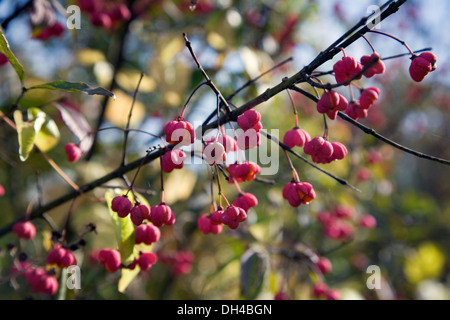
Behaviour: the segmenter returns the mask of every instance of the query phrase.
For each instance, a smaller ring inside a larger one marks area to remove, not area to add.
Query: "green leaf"
[[[22,84],[23,84],[24,80],[24,75],[25,75],[23,67],[17,59],[11,50],[8,42],[4,34],[0,31],[1,36],[0,39],[0,52],[4,54],[7,58],[15,70]]]
[[[71,82],[60,80],[56,81],[31,87],[29,90],[36,89],[60,90],[64,91],[77,92],[81,92],[90,95],[100,95],[112,97],[114,100],[117,97],[110,91],[100,87],[95,88],[85,83],[81,82]]]
[[[19,152],[20,160],[24,162],[28,159],[29,155],[34,147],[37,135],[41,129],[46,120],[46,116],[44,112],[39,112],[27,122],[24,122],[23,116],[21,110],[16,110],[14,113],[14,118],[18,134]]]
[[[60,133],[58,128],[55,122],[51,118],[46,117],[45,121],[42,126],[38,132],[34,143],[38,148],[44,152],[48,151],[55,147],[58,143],[60,139]],[[28,114],[29,118],[36,118],[42,111],[37,108],[28,108]]]
[[[241,293],[244,299],[252,300],[256,299],[258,295],[261,291],[263,287],[265,276],[267,269],[267,263],[266,256],[262,253],[251,248],[246,251],[243,255],[241,259],[241,273],[240,277],[241,283]]]
[[[139,266],[136,266],[135,270],[123,269],[121,271],[121,277],[119,280],[118,287],[118,291],[122,293],[125,291],[129,284],[133,281],[135,277],[139,274],[140,270]]]

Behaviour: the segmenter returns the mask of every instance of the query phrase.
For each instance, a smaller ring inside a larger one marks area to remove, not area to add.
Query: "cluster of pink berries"
[[[162,263],[170,267],[173,276],[178,276],[190,273],[192,269],[192,267],[195,257],[193,253],[188,251],[178,251],[171,255],[167,255],[161,252],[158,252],[157,256],[159,260]]]
[[[332,289],[328,288],[327,284],[323,283],[324,282],[320,282],[316,284],[315,284],[312,290],[312,295],[317,298],[319,299],[334,300],[340,300],[341,298],[341,294],[339,290],[337,289]]]
[[[65,28],[60,22],[56,21],[53,24],[49,25],[44,28],[40,30],[35,34],[31,37],[34,39],[45,41],[53,37],[57,38],[64,34],[65,30]]]
[[[83,0],[79,0],[79,5],[82,11],[88,14],[91,22],[95,26],[100,27],[104,29],[113,29],[121,23],[128,21],[131,17],[131,13],[126,4],[118,2],[106,1],[103,0],[99,1]]]
[[[20,261],[18,265],[20,267],[12,266],[11,270],[11,274],[16,276],[25,278],[26,283],[29,285],[34,293],[41,293],[49,295],[55,295],[58,290],[58,280],[46,270],[42,268],[37,268],[33,267],[30,263],[24,261]]]
[[[76,265],[77,263],[76,259],[73,253],[69,250],[59,245],[55,245],[50,252],[47,257],[47,263],[51,265],[55,265],[61,268],[66,268],[73,265]]]
[[[356,213],[354,209],[346,206],[341,205],[336,207],[331,211],[323,211],[317,214],[317,218],[323,229],[324,235],[329,238],[334,240],[343,241],[348,240],[354,233],[355,226],[367,229],[372,229],[376,227],[376,219],[372,215],[368,214],[362,216],[358,218],[356,217]]]

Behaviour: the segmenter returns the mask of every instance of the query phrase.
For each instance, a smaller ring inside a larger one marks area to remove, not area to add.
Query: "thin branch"
[[[333,179],[342,185],[346,186],[358,192],[360,192],[360,190],[352,185],[348,182],[345,180],[338,177],[323,169],[319,167],[296,152],[265,131],[261,130],[260,133],[280,146],[282,149],[300,159],[312,167],[325,174]]]

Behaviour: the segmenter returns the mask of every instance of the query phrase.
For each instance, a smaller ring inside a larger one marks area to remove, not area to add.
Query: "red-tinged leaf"
[[[94,136],[92,133],[92,129],[88,122],[82,113],[75,109],[64,105],[60,103],[55,103],[56,108],[58,109],[61,115],[62,119],[68,128],[80,141],[79,147],[83,153],[88,152],[91,148],[94,140]]]

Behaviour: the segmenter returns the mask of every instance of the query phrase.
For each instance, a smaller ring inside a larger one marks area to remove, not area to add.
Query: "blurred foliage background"
[[[123,180],[115,180],[77,199],[68,228],[68,239],[75,239],[91,223],[96,225],[96,232],[85,235],[85,245],[74,252],[81,268],[81,290],[67,291],[66,299],[271,299],[281,290],[294,299],[314,299],[310,288],[321,279],[305,258],[305,247],[330,259],[334,270],[323,279],[330,287],[340,289],[342,299],[448,299],[450,295],[450,172],[449,167],[417,158],[394,149],[339,120],[328,122],[330,139],[344,143],[350,151],[346,160],[324,166],[327,170],[347,180],[362,191],[356,192],[339,184],[297,159],[292,159],[302,179],[314,185],[318,197],[311,205],[293,208],[281,197],[281,190],[292,177],[287,162],[280,152],[278,173],[260,177],[274,181],[273,185],[254,181],[240,186],[258,197],[259,205],[251,210],[247,221],[236,231],[225,229],[220,235],[204,235],[197,230],[197,218],[210,210],[210,183],[207,165],[186,165],[183,169],[165,175],[166,202],[171,206],[177,218],[176,225],[162,229],[161,240],[153,249],[170,258],[160,260],[147,272],[141,273],[122,294],[116,290],[120,272],[109,274],[90,257],[94,250],[117,247],[112,222],[104,199],[105,191],[123,187]],[[77,139],[67,128],[50,102],[64,97],[86,117],[94,129],[103,105],[107,105],[103,127],[124,127],[141,71],[145,73],[132,117],[132,128],[160,135],[164,123],[177,116],[190,93],[203,79],[184,45],[182,33],[188,34],[201,64],[226,97],[250,80],[290,56],[294,58],[238,94],[232,101],[237,107],[300,69],[362,17],[371,3],[364,1],[281,0],[277,1],[199,0],[195,11],[189,10],[189,0],[142,0],[132,1],[133,17],[112,29],[94,26],[86,13],[82,13],[81,28],[44,40],[32,38],[37,28],[31,26],[29,13],[22,14],[8,24],[5,33],[15,54],[25,67],[27,86],[57,80],[79,81],[112,89],[117,99],[41,90],[28,91],[19,102],[22,109],[38,107],[54,119],[60,134],[55,144],[46,153],[80,186],[113,171],[120,165],[124,134],[117,130],[100,131],[93,156],[70,164],[64,152],[64,145]],[[441,17],[440,23],[445,24],[441,1],[411,1],[381,25],[381,30],[406,40],[414,51],[431,46],[438,57],[438,70],[420,84],[413,83],[408,76],[409,57],[386,61],[387,73],[363,83],[381,87],[381,99],[363,122],[385,136],[415,150],[450,160],[449,136],[448,34],[429,17]],[[0,200],[0,227],[24,215],[30,203],[46,203],[68,192],[70,188],[38,153],[32,153],[26,162],[19,161],[17,134],[2,121],[0,127],[0,182],[7,192]],[[9,281],[9,269],[18,252],[26,252],[29,258],[41,265],[50,246],[51,230],[47,221],[35,219],[38,235],[31,243],[21,243],[10,233],[0,239],[0,299],[50,298],[31,293],[26,285]],[[356,226],[352,240],[344,243],[325,237],[316,215],[339,205],[351,206],[358,216],[369,213],[377,219],[377,227],[371,231]],[[256,108],[261,112],[264,129],[279,129],[280,137],[295,124],[288,94],[280,94]],[[300,125],[314,137],[323,133],[323,120],[309,100],[296,93],[292,93],[300,118]],[[135,184],[151,205],[159,204],[159,165],[158,161],[143,167]],[[0,70],[0,108],[6,113],[22,91],[13,68],[5,64]],[[187,109],[187,118],[192,122],[204,120],[216,107],[215,95],[203,87],[193,97]],[[133,131],[129,141],[127,162],[141,158],[149,147],[159,144],[158,139]],[[378,35],[367,35],[382,57],[406,52],[400,44]],[[366,269],[370,264],[381,267],[383,281],[382,290],[368,290]],[[66,203],[46,214],[47,220],[62,229],[70,204]],[[355,57],[370,53],[370,47],[362,39],[346,50]],[[20,2],[3,0],[0,4],[1,19],[7,18]],[[224,184],[224,194],[231,200],[238,194],[234,186]],[[54,15],[64,25],[66,18],[57,10]],[[62,1],[62,8],[79,2]],[[330,61],[320,72],[333,69]],[[131,181],[135,171],[126,175]]]

